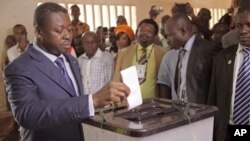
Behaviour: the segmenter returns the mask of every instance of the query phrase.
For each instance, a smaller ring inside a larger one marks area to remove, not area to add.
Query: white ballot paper
[[[128,68],[121,71],[121,76],[124,84],[125,84],[129,87],[131,92],[130,94],[127,98],[128,105],[128,109],[131,109],[142,104],[142,98],[141,91],[138,79],[137,71],[135,66],[132,66]]]

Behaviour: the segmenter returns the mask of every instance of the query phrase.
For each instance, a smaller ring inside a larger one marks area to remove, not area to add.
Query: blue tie
[[[70,87],[73,91],[76,96],[76,92],[74,86],[74,85],[67,72],[66,69],[63,58],[62,57],[58,57],[55,61],[55,62],[58,66],[59,70],[60,68],[61,75],[62,73],[64,77]]]
[[[243,51],[244,57],[242,65],[239,69],[238,75],[237,77],[235,94],[234,105],[233,116],[233,120],[236,125],[245,125],[249,124],[250,114],[250,48],[245,48],[241,51]]]

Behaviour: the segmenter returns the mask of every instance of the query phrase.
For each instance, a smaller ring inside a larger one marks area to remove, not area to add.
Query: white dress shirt
[[[98,48],[94,56],[90,58],[86,56],[86,53],[85,53],[78,58],[79,65],[81,73],[83,86],[84,90],[84,94],[92,94],[96,92],[101,89],[104,85],[112,79],[112,77],[114,69],[114,60],[112,55],[108,52],[104,52],[102,51]]]
[[[22,54],[20,47],[19,49],[18,44],[17,44],[13,46],[7,50],[7,54],[9,61],[10,62],[11,62],[15,59],[20,55],[21,55],[21,52]]]

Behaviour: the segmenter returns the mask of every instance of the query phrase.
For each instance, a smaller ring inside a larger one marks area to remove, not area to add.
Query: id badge
[[[138,77],[139,78],[144,78],[145,76],[146,68],[146,64],[144,65],[138,65],[136,66]]]

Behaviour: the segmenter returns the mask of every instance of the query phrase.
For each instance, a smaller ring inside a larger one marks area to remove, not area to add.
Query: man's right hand
[[[120,102],[124,100],[130,93],[130,89],[124,84],[120,82],[116,82],[112,81],[107,84],[101,89],[97,92],[98,93],[93,94],[93,103],[95,108],[104,107],[102,106],[110,105],[112,103]]]

